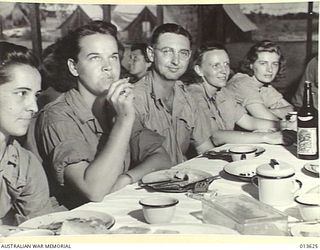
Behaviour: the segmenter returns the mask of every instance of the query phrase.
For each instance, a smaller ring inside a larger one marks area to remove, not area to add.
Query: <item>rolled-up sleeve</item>
[[[276,90],[273,86],[270,86],[262,88],[261,93],[263,97],[265,105],[269,108],[272,109],[282,108],[282,107],[290,105],[287,101],[284,100],[283,95]]]
[[[209,139],[211,135],[211,126],[206,117],[204,112],[201,111],[199,107],[195,102],[194,104],[194,109],[195,107],[194,114],[194,126],[191,141],[192,139],[192,143],[197,147],[201,145]]]
[[[238,122],[243,116],[244,114],[248,114],[247,113],[243,106],[242,106],[233,99],[231,99],[231,101],[233,105],[232,109],[234,113],[234,123]]]
[[[230,79],[226,87],[235,95],[237,101],[244,107],[251,104],[259,104],[257,103],[263,104],[264,102],[261,96],[260,95],[260,90],[258,84],[249,76],[245,74],[239,73],[238,73]]]
[[[159,134],[149,129],[143,127],[140,121],[136,117],[132,131],[131,139],[130,140],[131,158],[134,163],[142,162],[149,155],[157,149],[162,146],[163,142],[165,138]]]
[[[16,209],[21,211],[16,214],[16,218],[19,224],[20,223],[27,219],[41,215],[49,213],[53,211],[49,197],[49,190],[47,178],[45,174],[44,170],[42,166],[36,157],[30,152],[29,153],[28,162],[21,163],[28,165],[25,182],[25,186],[23,188],[21,194],[17,198],[16,204],[18,208]]]
[[[252,104],[259,104],[257,103],[263,104],[264,102],[260,95],[259,88],[257,84],[253,84],[249,82],[251,81],[246,81],[239,83],[238,87],[237,85],[236,93],[241,96],[243,101],[242,105],[245,106]]]
[[[49,158],[51,163],[54,170],[55,177],[59,184],[62,185],[64,184],[64,170],[66,166],[77,163],[83,161],[91,162],[95,156],[95,152],[91,152],[92,150],[83,136],[83,134],[80,130],[75,123],[64,121],[59,121],[43,127],[41,132],[43,145]]]

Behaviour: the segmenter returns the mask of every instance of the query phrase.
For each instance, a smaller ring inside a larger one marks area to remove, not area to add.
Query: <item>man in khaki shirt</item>
[[[303,102],[304,87],[305,81],[310,81],[311,83],[313,98],[313,103],[315,108],[318,109],[318,57],[313,57],[309,62],[307,65],[303,75],[301,79],[295,94],[292,98],[291,102],[296,108],[300,108],[302,106]]]
[[[187,158],[186,154],[191,143],[199,154],[214,147],[209,139],[210,131],[209,124],[204,123],[205,119],[202,112],[199,112],[197,105],[186,90],[184,84],[178,80],[185,72],[188,66],[191,54],[191,36],[187,30],[177,24],[167,23],[158,27],[152,35],[151,44],[147,49],[149,59],[153,62],[151,70],[146,76],[136,83],[134,91],[136,115],[143,126],[160,134],[166,138],[163,145],[169,154],[174,165],[182,162]]]

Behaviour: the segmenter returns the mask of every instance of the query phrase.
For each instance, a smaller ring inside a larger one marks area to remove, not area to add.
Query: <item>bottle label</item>
[[[317,128],[298,128],[297,135],[297,140],[298,138],[297,145],[297,153],[303,155],[313,155],[317,153]]]

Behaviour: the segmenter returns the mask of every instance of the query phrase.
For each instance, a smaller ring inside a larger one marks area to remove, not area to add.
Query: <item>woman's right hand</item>
[[[133,102],[134,97],[133,90],[133,86],[132,84],[128,82],[129,78],[125,78],[112,83],[107,93],[106,98],[108,102],[112,105],[117,115],[117,119],[125,119],[125,120],[129,119],[133,121],[135,117],[135,112]]]

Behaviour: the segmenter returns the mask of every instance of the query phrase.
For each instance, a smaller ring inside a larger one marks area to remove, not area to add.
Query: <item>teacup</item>
[[[299,196],[296,196],[294,200],[298,203],[298,208],[300,213],[303,220],[306,221],[320,220],[320,193],[315,192],[317,193],[306,193]]]
[[[257,150],[257,148],[252,146],[248,146],[244,145],[245,146],[235,146],[230,148],[229,151],[231,154],[233,162],[234,161],[242,160],[253,159]]]
[[[174,215],[176,207],[179,201],[176,199],[171,197],[163,196],[151,196],[153,197],[148,197],[143,199],[139,201],[139,204],[142,205],[143,209],[143,214],[145,218],[146,221],[150,224],[169,223],[172,219]]]

